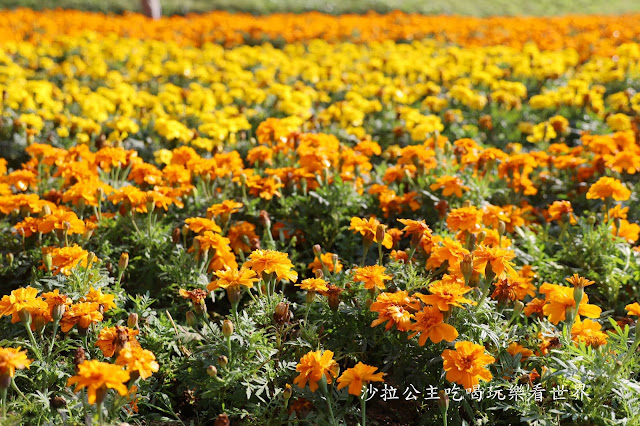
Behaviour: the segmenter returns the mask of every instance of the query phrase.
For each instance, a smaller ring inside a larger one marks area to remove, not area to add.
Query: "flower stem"
[[[360,399],[361,405],[362,422],[362,426],[366,426],[366,403],[367,391],[366,386],[363,393],[363,394]]]
[[[98,423],[100,426],[104,425],[104,416],[102,406],[102,402],[101,402],[97,404],[98,419]]]
[[[228,356],[229,360],[229,364],[231,364],[232,360],[232,352],[231,341],[230,336],[226,338],[227,342]]]
[[[28,333],[32,346],[33,351],[40,362],[41,360],[42,362],[42,356],[39,349],[36,341],[32,331],[31,330],[30,325],[26,324],[25,323],[25,327]]]
[[[3,388],[2,387],[1,394],[2,407],[1,418],[0,416],[1,419],[5,419],[6,417],[6,407],[7,387]]]
[[[56,337],[57,329],[58,329],[59,321],[55,320],[57,321],[54,321],[53,330],[53,334],[48,352],[48,356],[50,356],[52,352],[54,345]]]

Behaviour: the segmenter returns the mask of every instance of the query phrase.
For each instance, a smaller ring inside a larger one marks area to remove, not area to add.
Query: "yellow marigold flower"
[[[11,323],[16,323],[20,321],[19,314],[23,309],[30,312],[41,309],[48,310],[48,306],[46,302],[39,297],[37,298],[38,290],[29,286],[24,288],[19,288],[13,291],[8,295],[4,295],[0,301],[0,316],[12,316]]]
[[[60,322],[61,330],[66,333],[72,329],[74,325],[78,324],[78,326],[84,329],[88,329],[92,323],[103,321],[103,315],[100,311],[100,304],[93,302],[82,302],[71,306],[68,310],[66,310]]]
[[[607,334],[601,331],[600,332],[602,326],[598,322],[587,319],[582,321],[578,318],[572,327],[571,334],[572,332],[572,340],[578,343],[582,342],[595,348],[607,344]]]
[[[131,346],[140,346],[140,345],[135,336],[139,335],[139,331],[123,326],[117,326],[113,327],[106,327],[101,330],[99,334],[98,339],[95,344],[103,353],[104,356],[108,358],[120,352],[124,347]]]
[[[77,392],[85,388],[87,389],[88,401],[90,404],[102,402],[108,389],[114,389],[122,396],[127,395],[128,390],[125,384],[130,378],[130,372],[123,370],[121,366],[93,360],[85,361],[78,365],[77,374],[69,378],[67,382],[67,386],[76,385],[75,391]]]
[[[616,113],[618,114],[613,114],[607,117],[606,122],[609,127],[614,131],[625,131],[631,129],[631,121],[630,117],[626,115],[621,113]]]
[[[598,181],[593,184],[589,189],[586,196],[587,199],[599,199],[604,200],[610,197],[617,201],[624,201],[629,199],[631,192],[617,179],[609,177],[601,177]]]
[[[378,226],[382,224],[372,216],[367,221],[357,217],[352,217],[349,230],[354,230],[354,232],[362,234],[366,242],[374,242],[378,243],[377,236],[377,232]],[[385,248],[389,249],[393,246],[392,236],[385,232],[382,243]]]
[[[323,292],[328,290],[327,283],[326,281],[320,278],[311,278],[302,280],[300,284],[295,284],[302,289],[307,291],[316,292]]]
[[[550,322],[557,324],[565,319],[567,307],[575,307],[574,292],[573,288],[547,283],[543,283],[539,290],[540,293],[544,294],[546,303],[543,308],[543,313],[548,316]],[[589,298],[585,292],[579,306],[577,314],[591,318],[598,318],[602,312],[601,308],[595,305],[588,304]]]
[[[443,322],[444,318],[442,312],[436,307],[425,305],[423,309],[415,314],[415,322],[410,326],[410,330],[415,332],[407,337],[410,339],[420,334],[418,342],[420,346],[424,346],[428,338],[434,343],[438,343],[444,340],[451,342],[455,340],[458,336],[457,330],[452,326]]]
[[[382,290],[386,289],[384,281],[391,280],[393,276],[385,274],[385,266],[373,265],[375,266],[369,266],[357,268],[354,271],[354,281],[359,282],[363,282],[365,289],[370,289],[377,288]]]
[[[451,210],[448,216],[446,222],[450,230],[455,231],[464,231],[475,232],[482,221],[483,215],[483,211],[473,206],[463,207]]]
[[[442,176],[437,179],[436,182],[430,185],[430,189],[433,191],[443,188],[442,195],[445,197],[447,197],[455,194],[457,198],[462,198],[463,191],[468,191],[469,187],[465,186],[460,178],[456,176]]]
[[[274,273],[279,280],[287,280],[293,282],[297,281],[298,275],[293,269],[293,265],[288,257],[288,253],[284,253],[272,250],[256,250],[251,253],[248,260],[245,262],[244,266],[250,268],[260,276],[264,274],[269,274]]]
[[[209,217],[218,216],[225,216],[227,219],[230,214],[238,211],[243,207],[243,203],[232,201],[234,200],[224,200],[222,203],[213,205],[207,209],[207,214]]]
[[[211,231],[217,233],[222,232],[221,228],[211,219],[197,217],[195,218],[186,218],[185,222],[189,229],[197,234],[207,231]]]
[[[329,272],[339,272],[343,270],[343,266],[339,260],[336,261],[334,266],[334,253],[327,252],[320,255],[320,260],[316,255],[313,261],[307,266],[314,271],[319,269],[322,270],[323,264]]]
[[[378,367],[370,366],[359,361],[355,366],[344,371],[341,376],[337,380],[338,385],[336,389],[340,390],[348,386],[348,391],[350,395],[360,396],[363,388],[366,384],[373,381],[378,382],[384,382],[383,375],[385,374],[381,372],[375,373]]]
[[[333,358],[334,353],[330,350],[324,351],[320,351],[310,352],[303,356],[295,368],[300,374],[294,379],[293,383],[298,385],[302,389],[309,383],[310,391],[315,392],[318,388],[318,383],[324,376],[329,385],[332,381],[338,375],[339,367],[337,363]]]
[[[145,379],[151,376],[153,372],[157,372],[159,369],[159,365],[156,361],[156,357],[151,351],[141,348],[140,346],[128,345],[121,350],[115,362],[118,365],[124,366],[129,373],[133,373],[137,372],[142,379]]]
[[[0,377],[7,375],[13,378],[16,369],[28,369],[33,360],[27,358],[27,351],[20,351],[21,347],[15,348],[4,348],[0,347]]]
[[[237,287],[238,289],[242,286],[249,288],[253,288],[253,282],[257,282],[259,280],[256,276],[256,271],[242,267],[240,269],[234,268],[227,268],[224,270],[215,271],[215,276],[219,278],[206,286],[209,291],[213,291],[219,288],[228,289],[231,287]]]
[[[625,306],[625,308],[628,312],[627,311],[627,315],[632,315],[639,316],[640,318],[640,304],[636,302],[635,303],[629,304]]]
[[[114,300],[116,295],[110,294],[103,294],[101,289],[95,289],[92,285],[89,291],[86,296],[80,299],[81,302],[94,302],[101,306],[105,312],[111,309],[116,307]]]
[[[488,381],[492,380],[492,375],[489,370],[484,367],[495,362],[495,358],[489,355],[486,355],[484,346],[478,345],[468,341],[457,342],[454,350],[447,349],[442,352],[443,361],[443,367],[446,372],[446,377],[448,381],[457,383],[461,385],[466,389],[470,389],[479,384],[479,380]]]

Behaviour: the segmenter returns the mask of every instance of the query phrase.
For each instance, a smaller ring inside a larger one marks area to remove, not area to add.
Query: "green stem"
[[[327,404],[329,412],[331,418],[331,422],[333,425],[337,425],[334,415],[330,398],[329,392],[327,392],[326,397]]]
[[[481,295],[480,299],[472,312],[477,312],[480,307],[483,303],[487,296],[490,290],[491,283],[489,282],[488,282],[485,284],[486,286]]]
[[[383,255],[382,246],[381,242],[379,243],[378,244],[378,256],[379,254],[378,263],[380,265],[382,265],[383,261]]]
[[[369,245],[365,245],[363,250],[363,254],[360,267],[364,267],[365,262],[367,254],[368,254],[369,249]]]
[[[365,386],[364,392],[360,399],[361,405],[362,422],[362,426],[366,426],[366,404],[367,390]]]
[[[305,327],[308,323],[308,317],[311,305],[311,303],[307,303],[307,307],[305,315],[305,320],[304,318]]]
[[[32,346],[33,351],[39,361],[42,361],[42,356],[39,349],[36,341],[32,331],[31,330],[30,325],[25,324],[25,327],[28,333]]]
[[[1,419],[5,419],[6,417],[6,404],[7,392],[8,388],[3,388],[1,391],[2,408]]]
[[[229,360],[229,364],[231,364],[232,360],[232,352],[231,341],[230,336],[226,338],[227,342],[228,356]]]
[[[53,330],[53,334],[48,352],[48,357],[51,355],[55,342],[57,330],[58,329],[59,321],[54,321]]]
[[[100,426],[104,425],[104,416],[103,411],[102,402],[101,402],[97,404],[98,418],[98,423]]]
[[[26,399],[25,395],[21,392],[15,383],[15,379],[14,381],[12,377],[11,381],[11,385],[14,390],[21,398],[26,400]]]

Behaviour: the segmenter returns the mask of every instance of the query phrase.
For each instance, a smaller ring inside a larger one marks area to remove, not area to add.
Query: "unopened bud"
[[[320,257],[322,253],[322,249],[320,245],[319,244],[315,244],[313,247],[313,252],[315,256]]]
[[[89,268],[93,262],[96,257],[95,253],[93,252],[89,252],[87,255],[87,268]]]
[[[584,295],[584,288],[581,286],[576,286],[573,291],[573,295],[576,307],[579,307]]]
[[[182,236],[181,233],[181,228],[179,227],[177,227],[173,229],[172,234],[172,243],[175,244],[179,244]]]
[[[229,361],[228,360],[227,356],[223,355],[220,355],[218,358],[218,363],[219,363],[222,368],[223,366],[223,368],[227,366]]]
[[[213,365],[209,365],[207,368],[207,374],[211,377],[216,377],[217,375],[217,368]]]
[[[513,314],[515,316],[517,316],[523,311],[524,307],[524,303],[521,301],[519,300],[514,303]]]
[[[448,411],[449,405],[449,397],[446,392],[445,390],[440,390],[438,393],[438,405],[440,409],[443,416],[446,416],[446,412]]]
[[[25,308],[26,309],[21,309],[18,313],[18,315],[23,324],[28,327],[30,326],[32,321],[32,317],[30,311]]]
[[[182,226],[181,230],[180,230],[183,237],[186,237],[188,235],[189,231],[190,230],[188,225],[186,224]]]
[[[285,386],[285,388],[283,391],[283,398],[287,401],[291,398],[292,394],[292,389],[291,385],[287,383]]]
[[[229,337],[233,334],[234,328],[232,321],[228,320],[224,320],[222,326],[222,332],[224,336],[228,338]]]
[[[477,245],[482,244],[485,239],[487,235],[486,231],[482,231],[477,234],[476,243]]]
[[[576,313],[576,309],[572,306],[568,306],[565,311],[565,320],[568,322],[573,322],[575,313]]]
[[[471,254],[468,254],[464,255],[463,259],[460,264],[461,271],[463,275],[465,280],[465,284],[469,285],[469,282],[474,270],[473,265],[473,255]]]
[[[52,257],[50,253],[46,253],[44,256],[43,261],[45,267],[47,271],[51,272],[52,270]]]
[[[506,231],[506,225],[504,221],[499,221],[498,228],[498,232],[500,236],[504,235],[504,234]]]
[[[41,210],[40,214],[42,215],[40,216],[46,216],[51,214],[52,212],[50,207],[48,206],[50,205],[44,205]]]
[[[487,285],[491,283],[495,277],[495,272],[494,272],[490,262],[487,262],[485,269],[485,276],[487,284]]]
[[[55,321],[59,322],[62,318],[66,310],[66,305],[64,304],[58,304],[53,307],[52,312],[52,319]]]
[[[15,258],[13,253],[8,253],[6,256],[7,262],[9,267],[11,267],[13,265],[14,259]]]
[[[265,228],[270,229],[271,225],[271,220],[270,220],[268,212],[264,210],[261,210],[259,214],[259,219],[261,223]]]
[[[65,232],[67,232],[71,229],[71,225],[70,222],[66,221],[64,221],[63,224],[63,228]]]
[[[378,244],[382,244],[385,234],[385,226],[381,224],[377,226],[375,237],[376,237],[376,241]]]
[[[128,317],[127,324],[128,327],[132,329],[136,328],[138,325],[139,317],[137,313],[130,313]]]
[[[194,327],[197,323],[197,319],[195,313],[192,311],[188,311],[186,314],[186,321],[189,326]]]
[[[273,317],[275,322],[279,324],[283,324],[288,322],[290,317],[289,310],[289,304],[283,302],[277,303]]]
[[[85,350],[81,347],[79,347],[75,350],[74,354],[73,363],[76,368],[76,373],[78,370],[78,366],[84,362],[86,358],[86,355]]]
[[[119,261],[118,266],[120,272],[124,271],[127,267],[129,262],[129,255],[127,252],[123,252],[120,257]]]

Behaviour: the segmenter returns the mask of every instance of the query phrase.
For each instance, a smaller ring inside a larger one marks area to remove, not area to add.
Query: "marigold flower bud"
[[[18,313],[18,315],[23,324],[28,327],[31,325],[32,319],[31,313],[26,309],[21,309]]]
[[[320,245],[319,244],[315,244],[313,247],[313,251],[314,255],[318,257],[321,256],[322,252],[322,249]]]
[[[52,213],[51,208],[48,206],[50,205],[44,205],[42,208],[40,213],[41,217],[49,215]]]
[[[76,374],[78,370],[78,366],[84,362],[86,358],[85,350],[81,347],[79,347],[75,350],[74,354],[73,363],[75,365],[76,369]]]
[[[228,320],[224,320],[222,326],[222,332],[224,336],[228,338],[229,337],[233,334],[234,328],[232,321]]]
[[[189,326],[194,327],[197,323],[197,321],[195,313],[192,311],[188,311],[186,314],[186,321]]]
[[[449,405],[449,397],[444,390],[440,390],[438,393],[438,405],[443,415],[444,416],[445,416],[447,411],[448,411]]]
[[[127,252],[123,252],[120,257],[118,265],[119,271],[121,272],[127,268],[129,261],[129,255]]]
[[[8,266],[11,267],[13,265],[14,259],[15,258],[13,253],[9,253],[6,255],[7,263],[8,261]]]
[[[574,287],[573,295],[576,307],[579,307],[584,295],[584,288],[581,286],[578,286]]]
[[[387,228],[383,225],[381,224],[377,226],[376,231],[376,240],[378,244],[382,244],[385,234],[385,228]]]
[[[469,285],[468,284],[470,279],[473,273],[473,255],[471,254],[468,254],[464,255],[463,259],[460,264],[461,271],[463,275],[465,280],[465,284]]]
[[[285,400],[286,401],[290,399],[292,395],[292,389],[291,385],[287,383],[285,386],[285,388],[283,391],[283,397]]]
[[[180,227],[177,227],[173,229],[172,234],[172,240],[173,244],[179,244],[182,236]]]
[[[58,304],[53,307],[52,312],[52,317],[54,321],[60,321],[62,318],[66,310],[66,305],[62,304]]]
[[[286,323],[290,320],[289,304],[280,301],[276,307],[273,317],[275,322],[281,325]]]
[[[223,355],[220,355],[218,358],[218,363],[219,363],[222,368],[223,366],[223,368],[227,366],[229,361],[228,360],[227,356]]]
[[[482,232],[478,233],[476,240],[476,244],[482,244],[482,243],[485,239],[487,235],[486,231],[480,231]]]
[[[217,375],[217,368],[213,365],[209,365],[207,368],[207,374],[211,377],[216,377]]]
[[[139,317],[137,313],[130,313],[128,317],[127,324],[128,327],[132,329],[137,327],[138,325]]]
[[[506,231],[506,225],[504,221],[499,221],[498,228],[498,232],[500,236],[504,235],[504,234]]]

